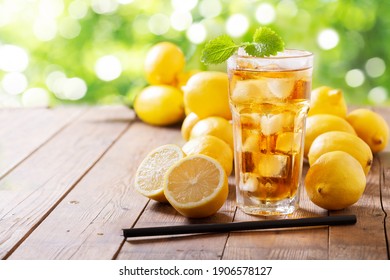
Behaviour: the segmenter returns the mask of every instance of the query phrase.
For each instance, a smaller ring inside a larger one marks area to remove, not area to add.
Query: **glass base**
[[[273,202],[269,202],[261,203],[257,205],[243,205],[238,203],[238,207],[244,212],[251,215],[269,216],[280,215],[287,215],[292,213],[299,208],[298,203],[296,197],[294,197],[296,198],[281,200],[283,201]]]

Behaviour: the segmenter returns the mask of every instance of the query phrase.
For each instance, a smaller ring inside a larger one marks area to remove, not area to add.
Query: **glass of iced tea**
[[[229,100],[233,117],[234,141],[234,155],[236,186],[236,198],[238,206],[246,213],[257,215],[282,215],[289,214],[298,208],[303,160],[305,125],[306,118],[309,106],[313,60],[313,54],[307,51],[295,50],[285,50],[277,55],[263,58],[248,56],[240,49],[237,54],[230,57],[228,61],[229,87]]]

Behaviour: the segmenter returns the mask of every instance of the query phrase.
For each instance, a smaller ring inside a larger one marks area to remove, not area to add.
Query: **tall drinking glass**
[[[302,169],[305,127],[305,123],[309,106],[313,60],[313,56],[311,52],[296,50],[286,50],[278,55],[264,58],[253,57],[243,54],[241,49],[238,54],[229,58],[228,63],[230,107],[233,115],[235,175],[236,179],[236,198],[238,206],[246,213],[258,215],[280,215],[289,214],[298,208]]]

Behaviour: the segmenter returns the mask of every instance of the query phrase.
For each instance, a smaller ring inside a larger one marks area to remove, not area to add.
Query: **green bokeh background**
[[[72,9],[86,7],[86,13],[82,18],[70,19],[80,27],[80,33],[73,38],[65,38],[58,32],[53,39],[46,41],[39,40],[33,33],[34,22],[39,16],[40,7],[46,3],[42,0],[0,0],[0,36],[0,46],[8,44],[19,46],[26,50],[29,56],[29,65],[23,72],[28,81],[28,88],[39,87],[48,90],[51,105],[74,103],[101,104],[126,104],[131,106],[133,98],[146,84],[142,69],[145,55],[148,49],[154,44],[161,41],[170,41],[176,43],[185,53],[187,61],[186,69],[216,70],[225,71],[225,65],[207,67],[200,62],[200,54],[205,42],[197,44],[191,42],[187,35],[187,30],[178,31],[171,27],[165,34],[155,35],[148,27],[151,18],[158,13],[168,18],[173,14],[175,5],[180,1],[162,0],[55,0],[63,8],[54,19],[58,26],[70,17]],[[284,40],[288,48],[310,49],[315,55],[313,87],[324,85],[342,89],[349,104],[363,104],[388,105],[390,85],[388,62],[390,58],[390,18],[387,13],[390,9],[390,1],[380,0],[323,0],[319,1],[303,0],[266,1],[256,0],[219,0],[221,10],[217,17],[204,19],[200,7],[205,0],[181,0],[194,5],[191,10],[192,24],[202,23],[208,33],[205,41],[226,32],[226,23],[233,14],[242,14],[248,19],[249,27],[245,33],[233,40],[239,41],[250,40],[253,32],[260,24],[256,17],[256,10],[261,4],[268,3],[275,9],[275,19],[266,25],[278,32]],[[79,77],[85,81],[88,89],[85,96],[78,100],[69,100],[57,98],[49,89],[46,82],[47,75],[53,70],[61,70],[68,77]],[[94,68],[97,60],[104,55],[113,55],[120,60],[122,67],[121,76],[110,81],[103,81],[97,77]],[[329,28],[337,32],[339,39],[337,46],[330,49],[323,49],[317,41],[320,32]],[[371,77],[366,69],[366,62],[373,57],[380,58],[386,65],[384,73],[377,77]],[[346,74],[353,69],[359,69],[364,76],[364,82],[357,86],[351,87],[346,81]],[[381,90],[380,98],[370,94],[374,88]],[[0,70],[0,92],[2,79],[7,72]],[[11,97],[19,100],[23,93]],[[97,6],[106,11],[97,11]],[[3,89],[2,95],[8,94]]]

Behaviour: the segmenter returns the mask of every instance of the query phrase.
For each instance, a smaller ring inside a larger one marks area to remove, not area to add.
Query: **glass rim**
[[[277,53],[282,53],[286,51],[291,51],[298,52],[301,54],[296,54],[281,56],[277,56],[259,57],[247,55],[241,55],[237,53],[232,55],[230,58],[236,58],[249,59],[270,60],[275,60],[275,59],[279,60],[288,59],[307,58],[313,57],[315,55],[311,52],[306,50],[296,49],[284,49],[283,52],[279,52]]]

